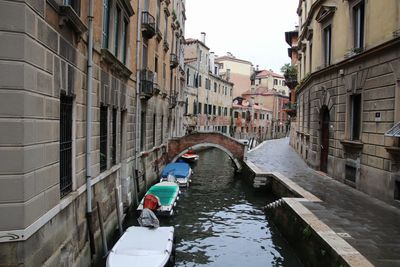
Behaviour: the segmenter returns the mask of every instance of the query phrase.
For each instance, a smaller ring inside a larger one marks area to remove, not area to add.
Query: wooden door
[[[329,148],[329,124],[330,120],[329,115],[329,111],[327,107],[323,107],[321,110],[321,140],[320,144],[321,149],[320,164],[320,170],[323,172],[327,173],[328,158]]]

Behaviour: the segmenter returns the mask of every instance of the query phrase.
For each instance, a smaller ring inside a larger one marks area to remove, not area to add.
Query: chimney
[[[201,32],[201,42],[204,44],[206,44],[206,33],[205,32]]]

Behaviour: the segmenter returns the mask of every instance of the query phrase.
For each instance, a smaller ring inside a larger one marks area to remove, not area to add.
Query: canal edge
[[[266,172],[257,167],[252,161],[246,160],[243,167],[253,174],[252,180],[254,188],[269,187],[276,196],[281,199],[270,204],[265,207],[266,214],[271,217],[274,223],[290,245],[295,249],[304,266],[331,266],[341,266],[362,267],[375,266],[363,256],[363,255],[318,218],[306,207],[301,203],[306,202],[323,202],[323,201],[290,179],[278,172]]]

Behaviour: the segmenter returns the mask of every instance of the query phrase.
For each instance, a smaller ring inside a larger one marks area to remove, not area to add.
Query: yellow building
[[[347,1],[337,0],[322,1],[300,0],[297,12],[299,16],[299,29],[298,50],[300,63],[299,72],[300,81],[296,91],[297,97],[297,119],[298,125],[297,140],[293,145],[310,165],[351,186],[394,205],[399,205],[400,195],[399,155],[399,137],[390,130],[393,126],[399,127],[400,109],[400,1],[396,0],[370,1],[360,0]]]

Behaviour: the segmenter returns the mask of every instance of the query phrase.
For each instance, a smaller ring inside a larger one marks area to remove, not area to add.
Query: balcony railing
[[[142,35],[148,39],[152,38],[156,33],[156,29],[155,18],[147,11],[143,11],[142,14],[142,21],[141,19],[142,27]]]
[[[170,55],[170,67],[172,68],[176,68],[179,64],[178,58],[176,54],[172,53]]]
[[[154,93],[154,73],[151,71],[147,69],[142,69],[140,72],[140,96],[142,99],[146,99],[146,100],[152,97]]]

